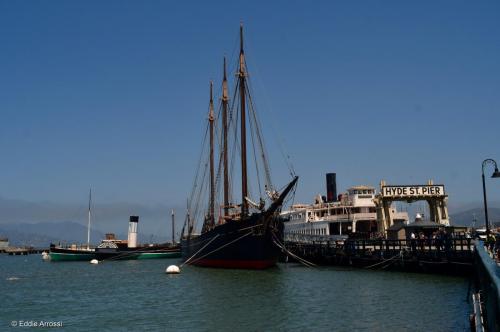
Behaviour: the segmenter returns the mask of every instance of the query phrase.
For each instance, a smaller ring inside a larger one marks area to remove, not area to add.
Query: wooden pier
[[[40,254],[44,251],[48,252],[48,249],[44,249],[27,247],[21,247],[23,248],[15,247],[10,247],[6,249],[2,251],[2,252],[11,256],[25,255],[34,254]]]
[[[339,265],[365,268],[394,270],[458,275],[470,275],[473,269],[474,255],[474,244],[471,238],[451,238],[441,241],[431,240],[398,240],[376,239],[351,239],[341,240],[326,236],[300,236],[292,238],[287,238],[284,245],[290,254],[284,256],[285,261],[292,259],[294,255],[318,265]]]

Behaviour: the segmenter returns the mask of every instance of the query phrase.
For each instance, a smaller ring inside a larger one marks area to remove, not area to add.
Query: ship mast
[[[214,118],[213,95],[212,91],[213,85],[212,80],[210,83],[210,95],[209,114],[210,136],[210,200],[209,223],[211,229],[214,225],[214,219],[215,215],[214,211],[215,199],[215,186],[214,163]]]
[[[173,208],[171,212],[172,226],[172,245],[175,245],[175,213]]]
[[[241,219],[248,215],[248,205],[247,198],[248,194],[247,181],[247,166],[246,137],[246,121],[245,106],[246,99],[245,95],[246,89],[246,73],[244,53],[243,46],[243,26],[241,23],[240,28],[240,44],[239,67],[238,77],[239,77],[240,102],[241,122],[241,161],[242,183],[242,194]]]
[[[226,57],[224,57],[223,84],[222,85],[223,90],[222,93],[222,119],[223,141],[223,193],[224,215],[226,218],[229,214],[229,187],[228,152],[227,139],[228,135],[227,131],[228,99],[228,91],[226,69]]]
[[[90,187],[89,194],[89,200],[88,213],[88,217],[87,242],[87,250],[91,249],[90,248],[90,232],[91,214],[91,189]]]

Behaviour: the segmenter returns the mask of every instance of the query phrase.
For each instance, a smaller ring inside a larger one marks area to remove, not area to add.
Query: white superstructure
[[[362,236],[368,237],[378,232],[376,204],[372,201],[375,197],[375,188],[370,186],[355,186],[348,189],[347,192],[338,196],[338,200],[330,202],[325,202],[323,197],[318,195],[313,204],[298,204],[292,205],[290,210],[282,212],[285,226],[284,232],[285,238],[296,235],[303,235],[346,236],[352,233]],[[399,212],[394,208],[390,208],[391,218],[396,222],[402,222],[407,223],[408,219],[408,212]]]

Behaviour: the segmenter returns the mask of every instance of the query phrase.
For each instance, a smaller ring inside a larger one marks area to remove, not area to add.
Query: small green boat
[[[89,261],[95,259],[100,261],[105,260],[123,260],[146,259],[177,258],[181,258],[181,251],[180,244],[175,242],[174,236],[171,243],[153,244],[143,244],[141,245],[137,243],[137,233],[139,218],[138,216],[130,216],[128,238],[127,240],[120,240],[116,239],[114,234],[110,233],[106,234],[106,239],[102,240],[98,247],[94,248],[90,248],[90,227],[91,205],[91,191],[89,197],[89,215],[87,241],[87,246],[78,248],[75,244],[70,247],[62,247],[51,244],[48,255],[51,261]],[[172,210],[172,234],[175,234],[174,229],[174,214]]]
[[[148,246],[133,248],[115,246],[111,247],[109,242],[103,242],[99,247],[91,249],[76,249],[51,246],[49,252],[50,261],[89,261],[93,259],[101,260],[118,260],[151,259],[174,258],[180,258],[181,256],[180,246],[168,244]],[[100,247],[104,243],[106,247]]]

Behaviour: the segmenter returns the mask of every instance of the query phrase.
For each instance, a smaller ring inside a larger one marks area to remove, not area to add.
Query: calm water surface
[[[183,267],[181,275],[167,275],[163,272],[169,264],[180,264],[176,259],[163,260],[106,262],[95,266],[85,262],[43,262],[40,255],[24,256],[12,256],[0,255],[0,293],[3,299],[0,308],[0,330],[43,330],[38,328],[10,327],[12,321],[61,321],[64,327],[50,330],[90,331],[94,330],[173,331],[347,331],[468,331],[469,305],[465,302],[468,282],[465,278],[341,268],[324,268],[312,269],[290,264],[263,271],[224,270],[190,267]]]

